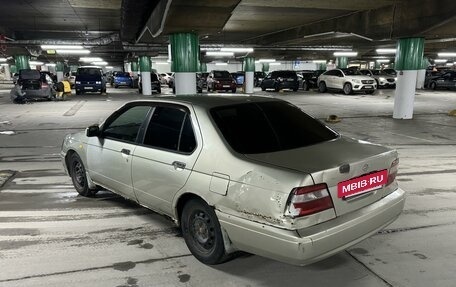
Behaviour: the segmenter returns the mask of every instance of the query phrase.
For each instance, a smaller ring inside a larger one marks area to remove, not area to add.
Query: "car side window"
[[[135,106],[130,108],[123,112],[113,120],[105,127],[103,129],[103,136],[107,138],[130,142],[135,143],[141,126],[146,119],[147,115],[151,108],[150,106]]]
[[[144,141],[144,145],[174,151],[189,153],[193,151],[196,146],[196,142],[189,114],[185,111],[176,107],[169,107],[157,106],[154,111],[145,135]]]

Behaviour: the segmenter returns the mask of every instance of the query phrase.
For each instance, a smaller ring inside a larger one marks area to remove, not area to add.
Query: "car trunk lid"
[[[353,195],[344,197],[338,196],[338,185],[351,180],[355,182],[359,181],[363,175],[368,177],[372,175],[384,178],[390,167],[392,162],[397,158],[397,153],[381,146],[362,141],[359,141],[344,137],[339,137],[337,139],[314,145],[296,149],[264,154],[250,154],[244,155],[249,159],[281,167],[299,171],[311,175],[314,180],[315,184],[326,183],[332,199],[337,217],[358,209],[377,201],[385,195],[384,190],[384,184],[379,186],[373,185],[373,190],[367,192],[361,191]],[[345,185],[345,189],[350,189],[350,186]]]

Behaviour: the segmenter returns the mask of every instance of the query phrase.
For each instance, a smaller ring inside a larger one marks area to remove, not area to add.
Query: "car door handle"
[[[130,150],[128,149],[123,149],[122,148],[121,153],[126,155],[130,155]]]
[[[186,165],[185,163],[177,161],[175,161],[171,164],[173,165],[175,169],[185,169]]]

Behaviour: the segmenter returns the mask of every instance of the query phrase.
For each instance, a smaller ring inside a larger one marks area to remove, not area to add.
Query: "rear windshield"
[[[373,75],[388,75],[387,73],[382,70],[374,70],[372,71]]]
[[[114,75],[117,77],[129,77],[130,76],[129,73],[123,72],[119,72]]]
[[[217,126],[230,146],[237,152],[243,154],[252,154],[274,152],[298,148],[316,144],[336,138],[338,134],[290,103],[289,102],[268,102],[248,103],[230,106],[214,108],[210,112]]]
[[[343,73],[346,75],[363,75],[360,71],[353,69],[342,69]]]
[[[96,68],[78,68],[77,73],[80,75],[92,75],[101,76],[101,73],[100,69]]]
[[[20,70],[20,78],[23,79],[30,80],[34,79],[35,80],[40,79],[41,76],[39,71],[37,70]]]
[[[288,78],[296,78],[297,76],[296,72],[292,71],[277,71],[276,74],[277,77]]]
[[[231,74],[227,71],[214,71],[214,78],[231,78]]]

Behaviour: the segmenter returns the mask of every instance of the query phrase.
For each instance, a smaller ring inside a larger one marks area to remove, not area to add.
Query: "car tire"
[[[230,90],[232,91],[232,93],[236,93],[236,89]]]
[[[376,79],[375,78],[376,84],[378,89],[380,89],[379,81]]]
[[[275,92],[279,92],[280,90],[279,86],[277,84],[273,86],[275,87],[274,88]]]
[[[118,89],[120,87],[118,85],[114,85],[114,88]]]
[[[435,82],[431,82],[429,86],[431,88],[429,89],[436,90],[437,88],[437,84]]]
[[[353,90],[352,89],[352,85],[349,83],[345,83],[343,87],[343,91],[345,95],[349,95],[352,94]]]
[[[375,90],[368,90],[370,91],[365,91],[365,94],[374,94],[375,92]]]
[[[305,91],[309,91],[309,86],[307,82],[305,80],[303,83],[303,90]]]
[[[261,84],[261,89],[262,91],[266,91],[266,88],[262,85]]]
[[[76,90],[76,95],[80,95],[82,93],[80,91]]]
[[[296,88],[293,88],[294,93],[295,92],[298,91],[298,90],[297,86]]]
[[[212,207],[202,200],[198,199],[192,199],[184,205],[181,217],[181,230],[187,246],[192,254],[200,261],[205,264],[213,265],[223,263],[228,259],[228,255],[226,253],[221,228],[218,219]]]
[[[202,89],[198,89],[197,92],[198,93],[202,93]]]
[[[85,168],[81,159],[75,152],[71,156],[69,160],[69,172],[74,186],[76,190],[81,196],[90,197],[96,194],[98,190],[89,188],[86,172]]]
[[[325,82],[320,82],[318,86],[318,89],[320,93],[323,93],[327,91],[327,87]]]

